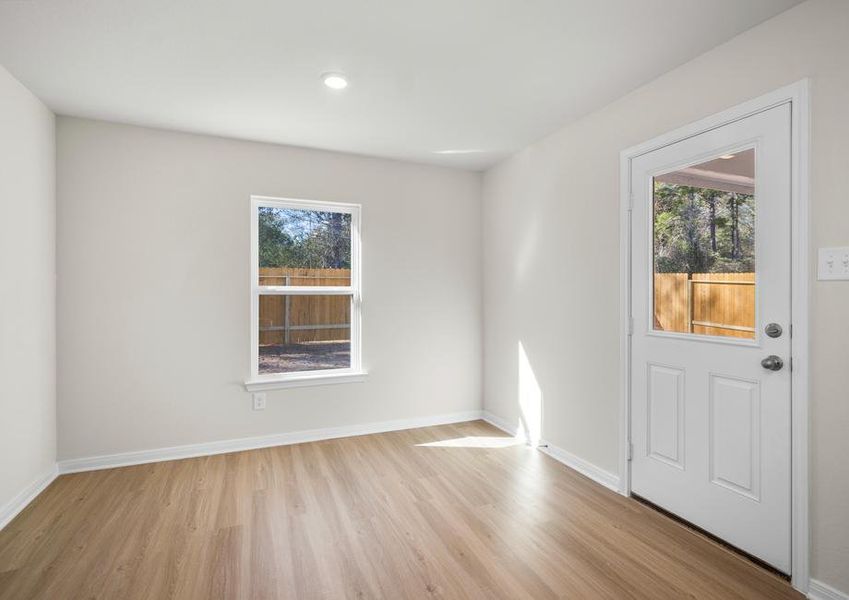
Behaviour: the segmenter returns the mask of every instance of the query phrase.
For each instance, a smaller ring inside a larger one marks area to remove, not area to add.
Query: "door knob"
[[[761,360],[761,365],[766,369],[774,371],[778,371],[782,369],[784,364],[783,360],[779,356],[771,355]]]

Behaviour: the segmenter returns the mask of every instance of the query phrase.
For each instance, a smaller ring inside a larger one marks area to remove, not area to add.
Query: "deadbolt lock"
[[[772,338],[777,338],[781,336],[783,332],[782,327],[777,323],[769,323],[765,328],[766,335]]]

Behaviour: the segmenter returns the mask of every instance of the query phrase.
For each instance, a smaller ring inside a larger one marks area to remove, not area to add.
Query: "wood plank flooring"
[[[329,599],[358,598],[529,599],[802,598],[786,582],[634,500],[623,498],[525,445],[510,445],[503,433],[480,421],[61,476],[0,533],[0,599],[27,599]],[[492,443],[503,447],[468,447]]]

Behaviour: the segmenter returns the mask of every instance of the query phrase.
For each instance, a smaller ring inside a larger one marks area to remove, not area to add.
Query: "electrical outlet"
[[[262,392],[254,393],[252,395],[253,410],[264,410],[266,407],[266,393]]]
[[[818,280],[849,280],[849,247],[834,247],[832,248],[820,248],[818,252]]]

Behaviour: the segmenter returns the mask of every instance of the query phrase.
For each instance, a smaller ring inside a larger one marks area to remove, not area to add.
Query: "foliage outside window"
[[[754,226],[755,220],[754,195],[736,192],[728,192],[707,188],[655,182],[654,198],[655,212],[654,232],[655,271],[661,273],[707,273],[752,272],[755,268]]]
[[[263,268],[286,267],[351,269],[351,214],[322,211],[260,206],[258,210],[259,240],[259,266]]]

